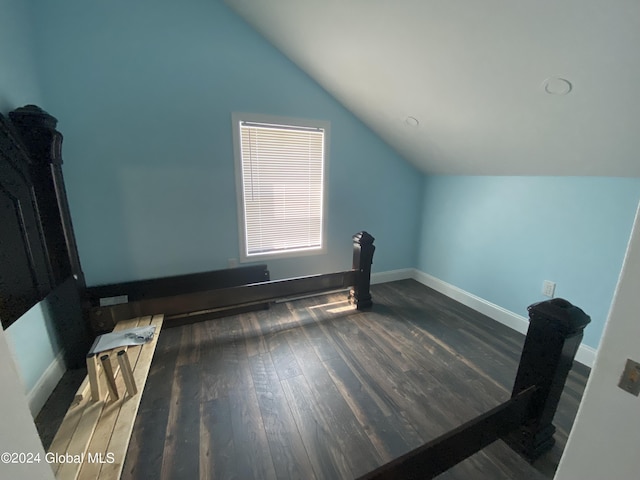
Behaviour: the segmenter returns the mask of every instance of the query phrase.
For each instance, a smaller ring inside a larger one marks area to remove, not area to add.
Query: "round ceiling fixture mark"
[[[543,83],[544,89],[548,94],[555,95],[567,95],[572,89],[572,83],[568,80],[564,78],[557,76],[553,76],[546,79]]]
[[[416,118],[412,116],[408,116],[405,120],[405,123],[410,126],[415,128],[419,126],[419,120]]]

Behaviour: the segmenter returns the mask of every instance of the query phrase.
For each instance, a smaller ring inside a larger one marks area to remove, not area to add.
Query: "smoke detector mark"
[[[419,126],[419,121],[417,118],[410,116],[409,116],[405,119],[405,123],[410,126],[416,128]]]
[[[549,94],[554,95],[567,95],[572,89],[572,83],[568,80],[558,76],[553,76],[546,79],[543,83],[544,90]]]

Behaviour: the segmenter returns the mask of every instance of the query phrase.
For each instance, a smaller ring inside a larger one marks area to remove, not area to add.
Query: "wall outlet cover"
[[[626,365],[618,385],[620,388],[635,396],[639,396],[640,392],[640,363],[634,361],[630,359],[627,359]]]
[[[542,294],[546,296],[551,298],[553,297],[555,293],[555,289],[556,285],[555,282],[550,281],[546,279],[543,283]]]
[[[107,306],[111,306],[126,303],[128,303],[128,295],[119,295],[121,296],[106,297],[100,298],[99,301],[99,305],[102,307]]]

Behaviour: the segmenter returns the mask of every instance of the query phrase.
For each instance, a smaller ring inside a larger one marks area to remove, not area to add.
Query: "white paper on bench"
[[[155,326],[149,326],[137,327],[101,335],[99,335],[89,353],[96,353],[124,346],[139,345],[149,342],[152,339],[155,332]]]

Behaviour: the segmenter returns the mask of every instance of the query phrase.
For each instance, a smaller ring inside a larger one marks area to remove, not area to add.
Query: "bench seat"
[[[135,420],[163,321],[163,315],[155,315],[120,321],[113,330],[117,331],[140,326],[155,325],[156,329],[153,339],[146,344],[126,347],[138,392],[132,396],[127,392],[124,379],[114,355],[110,355],[113,367],[119,398],[114,400],[108,392],[105,398],[97,400],[92,399],[90,384],[88,377],[83,381],[52,442],[47,457],[58,480],[96,479],[107,480],[116,480],[120,478]],[[98,376],[100,382],[105,382],[104,373],[101,368]]]

